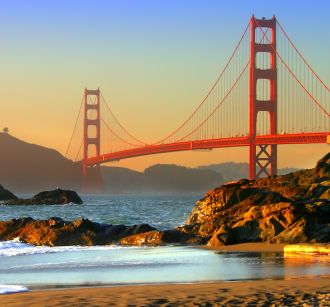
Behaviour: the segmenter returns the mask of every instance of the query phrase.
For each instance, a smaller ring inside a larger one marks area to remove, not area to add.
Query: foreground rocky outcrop
[[[87,219],[78,219],[71,222],[65,221],[58,217],[54,217],[47,220],[35,220],[31,218],[25,218],[13,219],[9,221],[0,221],[0,240],[11,240],[18,237],[20,241],[36,245],[60,246],[71,245],[102,245],[116,243],[124,237],[154,230],[154,228],[146,224],[134,225],[135,226],[111,225],[103,224],[92,222]]]
[[[79,219],[72,221],[65,221],[61,218],[55,217],[45,220],[36,220],[29,218],[25,218],[13,219],[9,221],[0,221],[0,240],[11,240],[17,238],[23,242],[38,245],[56,246],[77,245],[86,245],[90,246],[95,245],[118,244],[127,245],[148,245],[152,246],[177,243],[184,244],[190,244],[198,242],[193,240],[193,236],[187,234],[183,234],[178,230],[159,231],[147,224],[142,224],[130,226],[120,225],[112,225],[93,222],[87,219]]]
[[[304,170],[281,176],[276,176],[255,180],[242,179],[236,182],[226,184],[207,193],[204,198],[197,202],[184,226],[166,232],[154,231],[121,239],[121,244],[130,245],[156,245],[160,243],[171,243],[206,244],[211,247],[250,242],[290,243],[317,242],[330,242],[330,152],[325,157],[320,160],[314,169]]]
[[[324,158],[319,161],[314,169],[298,171],[284,176],[275,176],[251,181],[244,179],[234,183],[227,184],[207,193],[204,198],[197,202],[184,227],[188,232],[202,237],[208,240],[208,245],[214,247],[231,244],[250,242],[268,242],[275,243],[330,242],[330,152]]]
[[[199,236],[189,233],[182,231],[179,226],[177,229],[161,231],[155,230],[138,234],[125,237],[118,242],[122,245],[146,246],[156,246],[170,244],[192,245],[201,244],[205,243],[205,240]]]
[[[83,202],[79,195],[74,191],[68,190],[56,189],[56,190],[40,192],[29,199],[18,199],[17,197],[13,198],[9,198],[5,203],[7,205],[41,205],[66,204],[70,203],[77,204],[82,204]]]

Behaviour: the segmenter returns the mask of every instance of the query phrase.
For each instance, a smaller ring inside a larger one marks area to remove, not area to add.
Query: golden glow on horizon
[[[95,12],[99,19],[87,19],[90,14],[88,7],[78,8],[65,1],[62,6],[22,1],[20,5],[0,3],[0,30],[3,44],[0,53],[0,77],[1,91],[0,128],[9,127],[9,133],[25,141],[56,149],[64,154],[72,131],[84,88],[100,88],[121,123],[138,138],[150,142],[158,140],[173,130],[187,118],[207,91],[227,60],[249,19],[252,12],[260,16],[271,16],[275,13],[285,25],[299,47],[326,84],[330,84],[329,43],[323,39],[329,26],[329,18],[320,18],[328,11],[323,1],[301,10],[299,18],[292,10],[291,4],[262,3],[248,4],[244,0],[238,8],[237,3],[220,4],[213,2],[210,6],[193,4],[189,8],[181,3],[173,13],[173,5],[164,1],[159,4],[147,5],[147,12],[132,4],[129,10],[124,4],[100,3]],[[140,170],[155,163],[172,163],[188,166],[195,166],[229,161],[248,162],[247,148],[215,149],[210,152],[184,152],[149,156],[125,160],[110,165],[128,167]],[[279,147],[279,167],[313,167],[316,160],[329,151],[328,145],[303,145],[283,146]],[[311,11],[316,20],[307,25],[304,21]],[[324,44],[322,48],[318,48],[320,41]]]

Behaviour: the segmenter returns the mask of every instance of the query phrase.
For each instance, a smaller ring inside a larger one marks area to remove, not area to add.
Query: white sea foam
[[[29,291],[29,289],[23,286],[19,285],[0,285],[0,294],[5,294],[21,292],[25,292]]]
[[[10,256],[29,255],[38,254],[53,253],[70,252],[88,250],[113,250],[123,248],[118,246],[59,246],[55,247],[43,246],[36,246],[20,242],[18,238],[13,240],[0,242],[0,256]]]

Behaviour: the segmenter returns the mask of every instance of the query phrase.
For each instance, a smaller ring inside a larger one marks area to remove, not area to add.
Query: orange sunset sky
[[[277,16],[301,51],[326,84],[330,85],[329,35],[330,21],[328,17],[330,3],[324,0],[300,2],[299,15],[292,1],[180,1],[76,1],[63,1],[14,0],[0,2],[0,83],[1,91],[0,128],[8,127],[12,135],[25,141],[56,149],[63,154],[66,150],[80,104],[84,88],[100,88],[120,122],[137,137],[148,142],[157,141],[180,125],[192,112],[218,75],[228,58],[253,13],[257,16]],[[248,150],[244,148],[215,149],[210,152],[186,152],[156,155],[125,160],[110,165],[127,167],[140,170],[157,163],[171,163],[188,166],[194,166],[231,161],[248,162]],[[328,145],[279,146],[279,167],[312,167],[317,159],[330,150]]]

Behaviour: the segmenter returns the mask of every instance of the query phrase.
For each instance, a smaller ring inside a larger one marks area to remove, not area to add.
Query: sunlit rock
[[[330,153],[319,161],[314,169],[300,171],[282,176],[276,176],[249,181],[245,179],[227,184],[208,192],[203,199],[197,202],[186,222],[185,228],[190,227],[190,233],[208,239],[208,246],[217,246],[249,242],[293,243],[306,242],[330,242]]]

